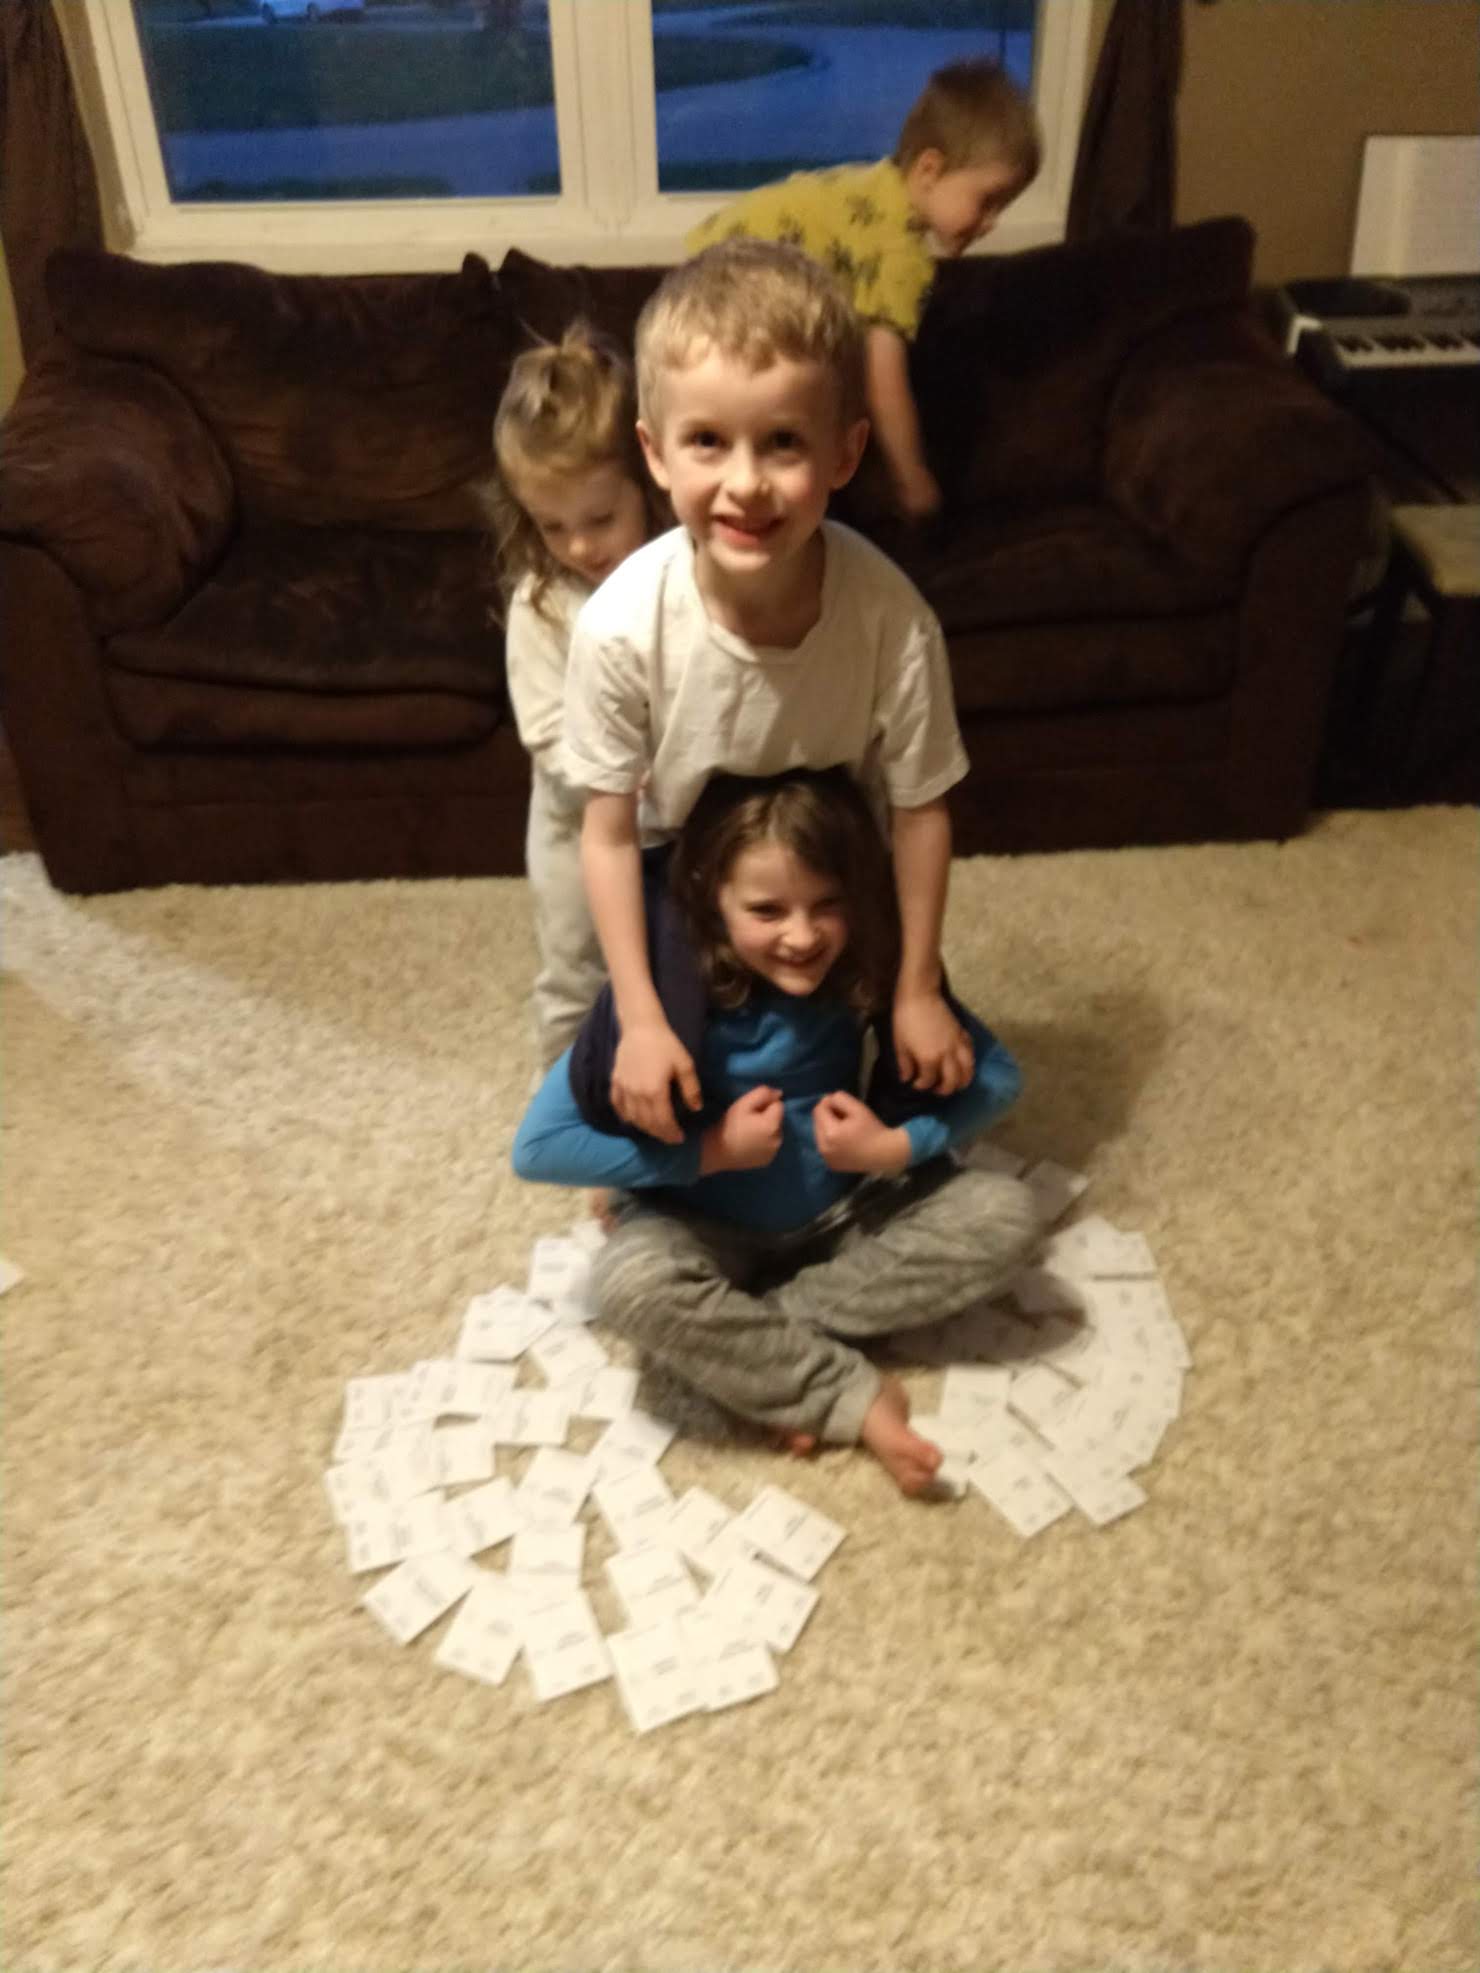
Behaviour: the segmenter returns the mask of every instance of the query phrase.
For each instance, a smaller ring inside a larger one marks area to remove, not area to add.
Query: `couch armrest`
[[[232,477],[216,441],[189,402],[171,382],[145,365],[52,351],[30,370],[0,432],[0,535],[44,549],[81,589],[100,635],[163,622],[217,558],[233,529],[236,503]]]
[[[1103,468],[1105,492],[1135,523],[1192,562],[1227,572],[1241,570],[1257,541],[1282,514],[1312,499],[1360,482],[1377,468],[1376,448],[1355,422],[1316,391],[1277,351],[1248,316],[1222,316],[1186,322],[1140,345],[1123,366],[1108,406]]]

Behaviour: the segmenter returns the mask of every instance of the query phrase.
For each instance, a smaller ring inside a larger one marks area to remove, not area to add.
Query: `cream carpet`
[[[1029,1087],[1001,1140],[1090,1170],[1097,1209],[1148,1234],[1195,1357],[1184,1413],[1147,1475],[1148,1507],[1100,1532],[1076,1516],[1023,1544],[981,1503],[907,1505],[860,1452],[785,1465],[759,1450],[676,1445],[664,1465],[675,1491],[698,1479],[738,1505],[774,1476],[849,1528],[775,1697],[636,1738],[605,1687],[539,1709],[520,1669],[497,1691],[432,1667],[433,1637],[398,1651],[360,1609],[319,1484],[348,1378],[447,1350],[468,1296],[522,1271],[532,1235],[569,1224],[573,1198],[516,1183],[507,1156],[528,1078],[529,913],[521,881],[167,891],[79,901],[52,894],[31,857],[4,862],[6,1146],[0,1247],[28,1277],[4,1299],[4,1817],[0,1960],[9,1973],[587,1973],[855,1973],[1130,1973],[1438,1973],[1475,1967],[1476,1538],[1475,1191],[1476,813],[1436,809],[1331,816],[1291,845],[1132,851],[957,864],[948,943],[958,983],[1021,1055]]]

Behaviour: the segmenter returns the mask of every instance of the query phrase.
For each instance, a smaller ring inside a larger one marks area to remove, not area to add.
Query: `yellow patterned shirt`
[[[718,211],[687,237],[691,253],[735,235],[762,238],[799,246],[838,277],[865,322],[886,324],[911,340],[918,328],[935,270],[925,224],[912,209],[899,168],[888,158],[869,165],[844,165],[796,175],[746,193]]]

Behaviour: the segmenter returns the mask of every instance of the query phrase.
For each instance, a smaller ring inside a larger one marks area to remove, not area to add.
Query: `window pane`
[[[807,167],[886,156],[893,151],[905,115],[933,69],[962,56],[993,56],[1027,90],[1032,83],[1034,0],[775,0],[775,4],[734,4],[734,0],[653,0],[660,190],[667,192],[747,188]]]
[[[560,190],[548,24],[543,0],[134,0],[171,196],[178,202],[549,195]]]

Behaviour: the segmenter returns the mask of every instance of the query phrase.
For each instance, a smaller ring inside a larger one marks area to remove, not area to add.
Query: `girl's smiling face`
[[[777,990],[796,996],[809,996],[822,984],[849,941],[845,902],[837,884],[801,862],[794,853],[770,837],[739,851],[718,891],[718,908],[732,949],[743,964]]]

